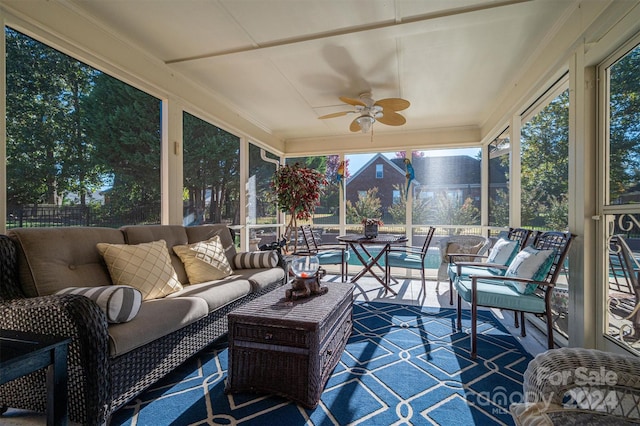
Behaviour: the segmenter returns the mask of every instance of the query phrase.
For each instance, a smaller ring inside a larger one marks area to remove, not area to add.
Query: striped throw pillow
[[[88,287],[74,287],[66,288],[57,292],[56,294],[75,294],[84,296],[94,301],[106,313],[108,323],[121,323],[130,321],[136,316],[140,308],[142,301],[142,295],[140,291],[134,287],[123,285],[112,285],[108,286]]]
[[[233,259],[234,269],[245,269],[268,268],[278,267],[278,257],[276,251],[270,250],[272,251],[265,251],[243,252],[236,254]]]

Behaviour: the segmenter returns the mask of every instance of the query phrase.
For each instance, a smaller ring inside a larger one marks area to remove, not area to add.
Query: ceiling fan
[[[343,102],[354,106],[356,110],[336,112],[319,117],[319,119],[325,119],[339,117],[349,114],[356,113],[360,115],[351,122],[350,129],[353,132],[361,131],[366,134],[370,129],[373,123],[377,121],[383,124],[394,126],[399,126],[406,123],[406,118],[396,112],[408,108],[410,105],[409,101],[399,98],[389,98],[376,101],[373,100],[370,93],[363,93],[356,99],[345,97],[338,98]]]

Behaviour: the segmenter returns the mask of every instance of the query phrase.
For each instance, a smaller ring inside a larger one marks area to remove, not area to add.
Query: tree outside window
[[[7,187],[8,228],[19,226],[50,226],[93,225],[118,227],[127,224],[160,223],[160,101],[153,97],[14,30],[5,26],[6,51],[7,155]]]
[[[563,230],[568,227],[568,204],[567,200],[568,188],[568,119],[569,93],[566,89],[521,128],[521,177],[522,193],[521,206],[522,224],[538,229],[546,229]]]

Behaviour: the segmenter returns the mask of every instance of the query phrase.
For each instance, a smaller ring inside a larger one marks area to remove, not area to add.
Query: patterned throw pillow
[[[519,243],[511,240],[500,238],[502,239],[497,240],[492,249],[487,259],[487,263],[507,265],[512,261],[519,249]],[[504,270],[493,268],[489,268],[490,272],[500,275],[504,273]]]
[[[208,240],[187,245],[174,246],[173,250],[180,258],[184,265],[190,284],[194,284],[221,279],[232,274],[232,270],[227,258],[219,236],[217,235]]]
[[[517,252],[518,246],[518,242],[505,239],[499,239],[494,245],[488,257],[487,262],[496,264],[507,265]]]
[[[278,267],[278,257],[276,251],[270,250],[272,251],[258,251],[237,253],[233,259],[234,269],[244,269],[267,268]]]
[[[544,278],[540,271],[546,268],[545,276],[551,266],[555,255],[555,250],[538,250],[532,247],[527,247],[519,252],[511,263],[505,274],[505,277],[510,277],[540,280]],[[514,287],[520,294],[530,294],[534,292],[537,286],[533,284],[511,281],[506,281],[506,283]]]
[[[127,285],[137,288],[142,294],[144,300],[160,298],[180,290],[183,288],[172,265],[165,240],[160,240],[152,242],[134,245],[98,243],[97,248],[104,259],[109,271],[113,284],[118,285]]]
[[[111,285],[109,286],[87,287],[70,287],[59,291],[55,294],[75,294],[84,296],[94,301],[105,313],[109,323],[121,323],[130,321],[136,316],[140,308],[142,301],[142,295],[140,291],[134,287],[123,285]]]

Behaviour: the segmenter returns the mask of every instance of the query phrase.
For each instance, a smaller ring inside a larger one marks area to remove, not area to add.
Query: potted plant
[[[364,227],[364,236],[367,238],[376,238],[378,235],[378,227],[384,224],[381,219],[367,218],[362,219],[362,223]]]
[[[288,165],[280,166],[276,171],[271,182],[271,186],[278,209],[289,215],[289,221],[285,230],[285,237],[290,244],[293,240],[293,252],[297,249],[298,232],[297,227],[297,220],[309,220],[315,208],[319,203],[320,196],[324,186],[328,184],[324,175],[317,171],[309,168],[301,167],[297,162],[293,165]],[[292,233],[295,233],[294,238],[292,238]]]

